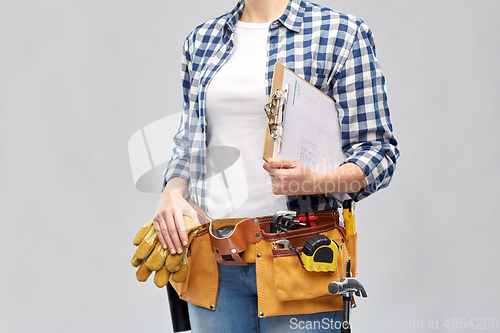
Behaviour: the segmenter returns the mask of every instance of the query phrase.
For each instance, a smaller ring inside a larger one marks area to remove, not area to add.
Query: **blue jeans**
[[[340,327],[342,320],[342,311],[324,312],[320,313],[278,316],[263,318],[258,318],[256,275],[254,263],[250,263],[246,266],[227,266],[219,263],[220,276],[218,297],[215,311],[204,308],[188,303],[192,333],[231,333],[246,332],[264,333],[295,332],[317,332],[340,333]]]

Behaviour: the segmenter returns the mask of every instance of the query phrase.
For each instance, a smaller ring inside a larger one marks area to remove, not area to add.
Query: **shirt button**
[[[205,87],[206,86],[206,82],[204,82],[206,81],[202,82],[202,86]]]
[[[230,50],[230,46],[228,44],[226,47],[227,52],[228,51]]]

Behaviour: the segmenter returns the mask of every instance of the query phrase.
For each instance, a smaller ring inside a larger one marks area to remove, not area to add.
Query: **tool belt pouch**
[[[207,308],[212,308],[216,303],[218,283],[219,278],[217,265],[210,250],[211,247],[207,227],[200,229],[191,244],[188,254],[188,269],[186,281],[180,283],[174,282],[171,277],[169,281],[177,292],[181,299],[199,306]]]
[[[272,247],[272,256],[274,279],[274,287],[277,299],[280,301],[296,301],[301,300],[314,299],[322,296],[329,295],[328,286],[330,282],[337,281],[346,276],[347,262],[351,258],[351,269],[353,266],[353,260],[352,253],[349,248],[355,249],[356,245],[356,237],[352,237],[346,238],[344,229],[338,226],[338,216],[330,214],[329,219],[319,219],[318,226],[284,232],[278,235],[262,231],[262,237],[263,241],[272,242],[282,239],[286,239],[291,242],[292,246],[296,248],[301,256],[304,244],[312,237],[316,235],[325,235],[337,244],[339,251],[335,270],[332,272],[321,272],[309,271],[304,268],[296,253],[290,249],[286,248],[277,248],[274,244]]]
[[[357,243],[358,235],[359,234],[355,233],[346,236],[346,240],[347,250],[349,254],[351,262],[350,268],[351,276],[352,277],[356,277],[357,273]]]
[[[209,231],[211,246],[217,262],[227,265],[244,266],[248,264],[241,258],[241,254],[246,250],[248,244],[256,243],[261,240],[261,234],[258,220],[254,219],[245,219],[232,226],[231,225],[227,226],[225,232],[221,233],[216,232],[219,230],[213,230],[212,221],[209,226]],[[222,234],[227,234],[224,236],[220,235]]]

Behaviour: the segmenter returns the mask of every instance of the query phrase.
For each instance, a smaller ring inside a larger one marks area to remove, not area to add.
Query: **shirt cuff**
[[[389,163],[387,159],[379,153],[375,151],[362,151],[348,158],[344,163],[354,163],[362,169],[365,175],[365,187],[360,191],[356,193],[348,193],[356,202],[376,192],[380,189],[386,187],[389,183],[391,179],[393,167],[392,163]]]

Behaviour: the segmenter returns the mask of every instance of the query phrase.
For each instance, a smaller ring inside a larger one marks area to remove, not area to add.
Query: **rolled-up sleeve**
[[[333,91],[339,113],[339,119],[341,127],[343,151],[349,156],[345,163],[355,163],[362,169],[365,175],[365,187],[361,192],[349,194],[354,200],[358,201],[387,186],[390,182],[394,173],[399,152],[396,139],[393,134],[386,94],[385,80],[375,54],[375,46],[371,31],[363,22],[359,22],[357,33],[348,56],[342,69],[335,75]]]
[[[190,71],[191,63],[189,51],[189,36],[184,43],[182,59],[182,72],[183,106],[183,111],[179,128],[173,139],[175,144],[171,158],[164,173],[162,191],[169,179],[176,177],[180,177],[184,179],[189,183],[190,176],[189,159],[189,95],[191,82],[190,81]]]

